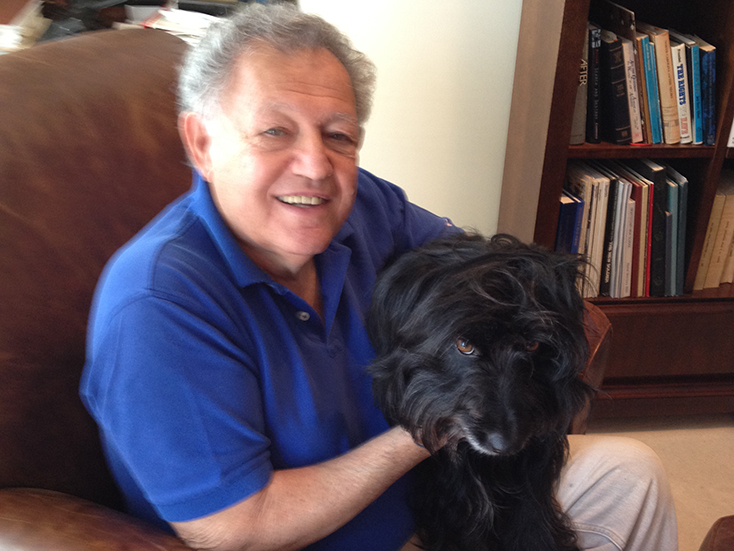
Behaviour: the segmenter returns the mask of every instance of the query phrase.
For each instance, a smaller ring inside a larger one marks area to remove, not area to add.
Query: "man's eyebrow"
[[[282,102],[268,102],[255,111],[255,115],[263,115],[273,111],[288,111],[297,109],[295,105],[293,104]],[[347,122],[358,127],[360,126],[359,122],[356,116],[351,114],[340,112],[335,112],[330,114],[327,120],[337,120]]]

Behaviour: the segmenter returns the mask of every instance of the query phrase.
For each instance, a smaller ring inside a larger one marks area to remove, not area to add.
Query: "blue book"
[[[581,224],[582,202],[577,198],[564,192],[560,200],[560,206],[555,247],[556,251],[575,254],[578,252]]]
[[[657,75],[654,46],[646,34],[643,39],[646,48],[643,52],[645,78],[647,83],[647,98],[650,117],[652,140],[654,144],[662,143],[663,139]]]
[[[700,80],[700,57],[699,46],[694,42],[690,47],[687,45],[690,62],[692,78],[691,81],[691,86],[693,101],[693,116],[694,144],[703,144],[702,111],[701,85]]]
[[[693,144],[703,144],[703,138],[702,115],[700,68],[700,57],[699,46],[692,36],[677,32],[671,29],[669,31],[672,38],[684,44],[686,49],[686,58],[688,69],[688,89],[691,107],[692,131]]]
[[[694,34],[693,38],[699,47],[700,62],[701,70],[700,74],[701,84],[702,118],[703,145],[714,145],[715,141],[716,128],[715,71],[715,66],[716,48]]]

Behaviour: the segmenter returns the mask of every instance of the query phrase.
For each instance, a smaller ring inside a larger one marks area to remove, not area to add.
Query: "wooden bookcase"
[[[716,146],[616,146],[608,143],[569,146],[580,58],[591,0],[548,1],[544,0],[524,0],[498,229],[553,248],[566,165],[568,159],[645,157],[668,162],[689,178],[689,205],[687,230],[685,296],[671,298],[593,299],[613,323],[613,344],[600,398],[595,403],[595,416],[608,416],[734,412],[734,292],[729,285],[697,293],[692,290],[719,175],[723,166],[734,168],[734,152],[725,147],[734,115],[734,3],[730,0],[616,0],[635,12],[637,20],[687,33],[695,33],[717,47]]]

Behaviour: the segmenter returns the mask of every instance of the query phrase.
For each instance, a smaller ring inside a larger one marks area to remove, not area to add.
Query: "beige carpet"
[[[615,434],[633,437],[644,442],[657,452],[666,468],[676,504],[679,538],[679,551],[697,551],[711,525],[720,517],[734,515],[734,415],[662,418],[592,419],[589,428],[589,433]]]

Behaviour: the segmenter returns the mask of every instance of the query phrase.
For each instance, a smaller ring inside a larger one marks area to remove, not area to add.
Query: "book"
[[[676,89],[670,45],[669,34],[667,30],[645,23],[637,22],[637,28],[648,35],[655,48],[659,96],[663,129],[664,144],[675,144],[680,143],[680,130],[678,110],[676,96]]]
[[[586,136],[587,103],[588,95],[588,50],[589,40],[587,31],[585,38],[580,60],[579,79],[574,109],[570,142],[571,145],[576,145],[584,143]]]
[[[622,289],[630,284],[624,280],[626,274],[625,269],[626,256],[625,251],[627,222],[628,204],[630,197],[630,187],[625,180],[618,179],[616,191],[617,197],[616,206],[614,214],[613,257],[611,273],[610,296],[613,298],[624,298]]]
[[[686,48],[684,43],[678,42],[671,35],[671,54],[673,65],[675,80],[680,132],[680,144],[692,143],[693,139],[692,132],[689,92],[688,87],[688,73],[686,55]]]
[[[632,143],[651,142],[645,139],[648,129],[649,123],[641,105],[642,93],[641,83],[643,72],[643,66],[638,60],[635,15],[634,11],[609,0],[600,0],[590,3],[590,18],[595,21],[603,28],[612,32],[622,40],[625,53],[625,65],[628,87],[628,97],[632,134]],[[629,45],[624,44],[629,40]]]
[[[716,92],[715,88],[716,74],[716,48],[704,40],[694,34],[692,37],[699,47],[700,65],[701,69],[700,73],[701,89],[703,145],[714,145],[715,141],[716,127]]]
[[[43,0],[3,0],[0,10],[0,54],[24,49],[33,45],[43,34],[51,24],[51,20],[43,17],[42,10]]]
[[[723,169],[721,175],[721,180],[716,193],[724,196],[724,202],[720,217],[719,225],[713,241],[711,255],[704,283],[704,288],[714,288],[719,286],[734,235],[734,171]]]
[[[607,215],[604,228],[603,249],[600,272],[599,296],[610,296],[610,291],[612,286],[615,245],[615,223],[618,200],[618,189],[619,180],[616,174],[600,162],[596,161],[590,161],[591,166],[609,178],[609,190],[607,208]]]
[[[630,197],[627,201],[624,221],[623,238],[622,264],[620,276],[621,278],[619,290],[619,294],[620,298],[626,298],[631,296],[632,288],[632,268],[634,261],[634,233],[636,206],[635,200]]]
[[[649,41],[649,37],[642,33],[636,33],[635,41],[636,45],[637,64],[639,69],[639,77],[638,81],[641,110],[641,114],[643,123],[644,142],[650,144],[654,143],[650,107],[650,101],[648,97],[648,80],[645,69],[645,59],[648,54],[646,52]]]
[[[663,135],[662,118],[660,105],[655,48],[654,44],[649,40],[649,36],[643,33],[640,33],[647,39],[642,41],[646,46],[646,51],[644,52],[645,70],[645,77],[647,82],[648,100],[648,104],[650,112],[652,143],[656,144],[663,143]]]
[[[649,195],[650,185],[642,178],[627,170],[621,165],[615,163],[614,167],[620,175],[624,177],[632,185],[631,196],[635,203],[634,232],[631,283],[631,291],[630,296],[637,297],[643,297],[647,295],[646,285],[647,261],[649,245],[649,214],[650,210]]]
[[[627,96],[627,88],[622,43],[615,33],[602,28],[601,37],[600,59],[601,87],[601,130],[602,138],[612,143],[620,145],[631,143],[631,136],[630,115]]]
[[[716,192],[707,224],[707,229],[694,283],[694,291],[698,291],[703,290],[709,265],[713,250],[713,243],[717,234],[726,197],[723,193]]]
[[[688,83],[688,89],[690,105],[691,124],[692,144],[703,144],[702,115],[700,71],[700,57],[699,46],[691,36],[669,29],[671,40],[675,40],[685,45]]]
[[[732,240],[729,250],[724,269],[722,273],[721,284],[729,284],[734,283],[734,240]]]
[[[677,289],[676,290],[676,296],[680,296],[684,295],[685,269],[687,226],[688,196],[688,179],[670,166],[664,165],[669,179],[675,182],[678,188],[678,244],[676,274]]]
[[[589,143],[600,143],[601,139],[600,127],[601,111],[601,87],[600,64],[601,28],[592,23],[588,23],[587,27],[588,31],[588,52],[587,57],[588,71],[587,94],[586,140]]]
[[[666,214],[668,206],[667,189],[667,178],[665,168],[661,165],[649,159],[629,159],[624,163],[652,183],[653,187],[653,200],[650,255],[650,275],[649,296],[656,297],[665,297],[665,276],[666,260],[668,256],[666,241]]]
[[[576,254],[578,251],[578,242],[580,234],[581,214],[581,201],[577,198],[565,192],[564,192],[560,199],[559,217],[555,245],[554,250],[562,252]]]
[[[630,120],[631,136],[631,143],[639,143],[643,142],[643,121],[641,112],[636,62],[636,58],[632,41],[620,35],[619,39],[622,43],[623,55],[625,70],[628,106]]]
[[[666,180],[668,192],[668,209],[670,226],[666,242],[666,257],[667,261],[666,272],[666,296],[676,296],[678,288],[677,282],[678,260],[677,262],[678,248],[679,199],[679,189],[677,184],[666,175]]]
[[[162,30],[180,38],[191,45],[197,44],[203,36],[210,25],[218,19],[217,17],[204,13],[173,8],[161,8],[153,15],[143,22],[142,27]]]
[[[600,174],[586,163],[580,162],[570,162],[567,167],[567,182],[570,189],[588,204],[589,212],[586,228],[582,228],[582,232],[586,232],[584,254],[588,262],[585,268],[585,280],[582,287],[582,293],[585,298],[590,298],[598,296],[599,290],[604,231],[606,220],[606,212],[608,201],[609,179]],[[585,198],[590,196],[590,202]]]
[[[733,120],[728,140],[727,147],[730,148],[734,148],[734,122]]]

